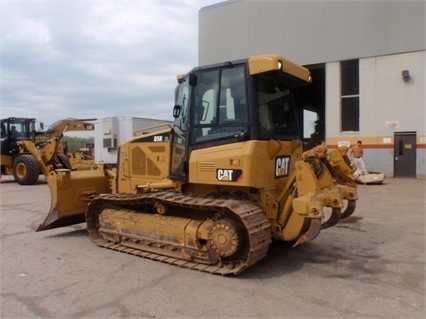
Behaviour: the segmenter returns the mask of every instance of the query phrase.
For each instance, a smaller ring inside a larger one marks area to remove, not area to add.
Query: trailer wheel
[[[31,185],[35,184],[39,177],[40,172],[40,168],[39,164],[34,156],[27,154],[23,154],[25,155],[20,155],[15,158],[13,165],[13,174],[15,179],[18,184],[23,185]]]

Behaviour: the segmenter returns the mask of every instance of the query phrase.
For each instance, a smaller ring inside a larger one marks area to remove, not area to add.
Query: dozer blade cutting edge
[[[85,215],[88,205],[95,195],[111,192],[105,179],[103,168],[94,170],[80,171],[60,170],[52,171],[49,175],[47,179],[51,195],[51,206],[48,214],[44,222],[40,224],[36,231],[41,231],[81,223],[85,221]]]

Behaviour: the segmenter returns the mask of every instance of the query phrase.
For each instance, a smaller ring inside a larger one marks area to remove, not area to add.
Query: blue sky
[[[81,118],[101,118],[111,116],[132,116],[171,120],[176,75],[187,72],[198,63],[198,13],[200,8],[221,2],[221,0],[177,1],[147,1],[143,0],[123,1],[113,1],[25,0],[0,0],[1,30],[0,108],[1,118],[12,116],[23,117],[34,117],[48,125],[57,120],[70,117]]]

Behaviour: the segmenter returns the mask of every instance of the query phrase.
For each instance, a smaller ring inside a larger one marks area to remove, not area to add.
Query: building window
[[[359,120],[360,116],[359,107],[359,60],[350,60],[341,62],[341,131],[359,131]]]

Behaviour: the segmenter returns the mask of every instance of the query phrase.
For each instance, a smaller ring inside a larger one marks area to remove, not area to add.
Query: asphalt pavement
[[[84,224],[40,232],[34,231],[45,218],[50,206],[50,192],[47,184],[42,176],[35,186],[19,186],[10,176],[2,176],[0,187],[1,210],[0,215],[0,285],[1,291],[0,318],[85,318],[89,319],[124,318],[425,318],[425,180],[386,178],[383,185],[359,185],[357,208],[353,216],[324,231],[313,242],[294,248],[273,243],[266,258],[239,276],[224,277],[182,268],[97,247],[89,238]]]

